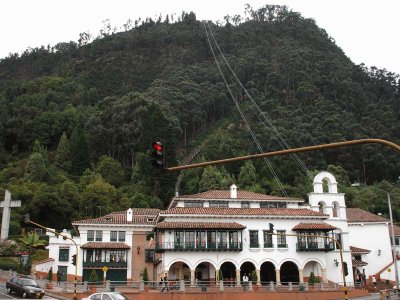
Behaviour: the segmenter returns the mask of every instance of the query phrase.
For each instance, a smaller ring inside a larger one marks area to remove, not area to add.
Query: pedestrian
[[[61,281],[61,278],[63,274],[61,270],[59,269],[58,268],[56,276],[57,278],[57,285],[59,285]]]
[[[164,292],[165,288],[166,289],[168,293],[169,291],[169,287],[167,273],[165,273],[164,278],[163,276],[162,280],[164,284],[164,286],[161,291],[162,292]]]
[[[249,279],[246,273],[245,272],[242,278],[243,284],[243,286],[245,291],[248,290],[248,281]]]

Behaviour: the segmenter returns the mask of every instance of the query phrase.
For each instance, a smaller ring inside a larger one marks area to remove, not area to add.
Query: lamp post
[[[28,214],[26,214],[24,218],[24,222],[32,224],[51,232],[57,235],[58,235],[62,236],[65,241],[66,239],[70,240],[74,243],[76,250],[76,259],[75,270],[74,289],[74,293],[73,300],[77,300],[77,280],[78,260],[78,247],[75,241],[71,238],[66,235],[63,234],[50,229],[44,226],[30,220],[30,215]]]
[[[392,211],[390,193],[382,189],[378,188],[374,186],[368,186],[365,188],[375,189],[383,192],[387,194],[388,207],[389,211],[390,223],[391,229],[391,233],[392,253],[392,257],[394,265],[395,275],[395,279],[396,283],[395,288],[399,290],[399,278],[397,262],[395,239],[394,229]],[[350,186],[354,187],[361,187],[360,183],[355,183]]]

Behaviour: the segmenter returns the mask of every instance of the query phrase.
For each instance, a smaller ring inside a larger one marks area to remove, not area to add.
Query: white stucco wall
[[[372,251],[363,257],[368,264],[369,265],[363,267],[365,270],[367,276],[372,275],[382,270],[385,266],[389,265],[392,261],[391,245],[389,236],[388,225],[385,223],[349,223],[349,237],[352,246],[354,246]],[[379,256],[379,250],[381,251]]]

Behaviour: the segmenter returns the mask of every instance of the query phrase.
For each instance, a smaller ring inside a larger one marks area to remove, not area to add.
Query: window
[[[118,231],[118,241],[121,242],[125,242],[125,231]]]
[[[228,208],[228,202],[224,201],[210,201],[209,203],[209,207],[213,207],[216,208],[214,207],[224,208]]]
[[[250,241],[250,248],[259,248],[259,242],[258,235],[258,231],[249,231]]]
[[[118,250],[117,253],[117,261],[120,262],[124,262],[126,261],[125,257],[126,255],[126,251],[124,250]]]
[[[125,242],[125,238],[126,232],[124,231],[111,231],[110,234],[110,241],[113,242],[119,241],[120,242]]]
[[[86,257],[85,262],[93,262],[94,260],[94,250],[90,249],[86,250]]]
[[[96,250],[95,253],[95,261],[97,262],[101,262],[102,260],[102,251],[100,250]]]
[[[178,248],[183,248],[184,238],[184,232],[182,231],[175,231],[175,247]]]
[[[338,204],[335,202],[333,206],[333,210],[332,208],[333,212],[333,217],[338,217]]]
[[[110,262],[116,262],[117,260],[117,251],[115,250],[110,250]]]
[[[155,250],[153,249],[146,249],[145,252],[145,261],[148,262],[154,262],[155,260]]]
[[[117,240],[117,236],[118,232],[116,231],[111,231],[110,234],[110,242],[116,242]]]
[[[102,241],[102,238],[103,232],[98,230],[96,232],[96,241]]]
[[[87,241],[94,241],[94,231],[92,230],[88,230],[87,233]]]
[[[184,203],[184,207],[203,207],[203,202],[199,201],[185,201]]]
[[[260,202],[260,208],[286,208],[286,203],[280,202],[271,202],[267,201],[269,202]]]
[[[284,230],[277,230],[277,240],[278,248],[287,248],[286,239],[286,231]]]
[[[215,249],[216,247],[216,232],[214,231],[207,231],[207,247],[210,249]]]
[[[274,232],[267,230],[269,231],[263,231],[264,237],[264,248],[272,248],[273,246],[272,235],[270,235]]]
[[[229,248],[232,249],[238,249],[239,247],[239,235],[237,231],[230,231],[229,234]]]
[[[186,231],[185,234],[185,248],[190,248],[190,249],[194,248],[195,240],[195,232],[193,231]]]
[[[242,201],[241,204],[241,208],[250,208],[250,202],[246,201]]]
[[[399,240],[399,237],[395,237],[395,245],[398,246],[399,246],[400,243],[399,242],[400,238]]]
[[[226,249],[227,247],[227,232],[225,231],[217,231],[217,247],[221,249]]]
[[[69,261],[69,248],[60,248],[59,251],[59,261]]]

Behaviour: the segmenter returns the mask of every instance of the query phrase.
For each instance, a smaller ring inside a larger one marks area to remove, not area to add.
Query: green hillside
[[[13,211],[11,231],[18,234],[23,213],[29,211],[32,219],[57,229],[69,228],[71,221],[131,207],[165,207],[174,194],[178,174],[162,173],[151,168],[150,147],[153,140],[162,140],[167,150],[168,166],[176,166],[196,149],[200,150],[195,161],[204,161],[257,153],[259,149],[251,137],[256,137],[264,152],[283,149],[285,143],[292,148],[362,138],[381,138],[400,144],[400,75],[384,70],[353,64],[331,37],[311,19],[307,19],[283,6],[268,5],[256,10],[247,5],[245,16],[226,17],[222,25],[198,21],[194,13],[183,13],[174,23],[168,16],[155,20],[136,21],[123,32],[102,31],[100,36],[91,41],[83,33],[79,42],[60,43],[55,46],[27,49],[22,55],[14,54],[0,61],[0,189],[10,189],[14,199],[22,199],[23,207]],[[394,215],[400,221],[400,189],[394,186],[400,175],[400,154],[377,144],[299,154],[300,164],[290,157],[275,157],[267,162],[263,160],[183,171],[179,187],[179,194],[195,193],[203,190],[227,188],[233,181],[242,189],[271,194],[304,197],[311,189],[311,175],[317,170],[328,169],[340,178],[339,189],[348,194],[347,204],[388,215],[386,196],[383,192],[361,191],[349,186],[355,181],[392,191]]]

